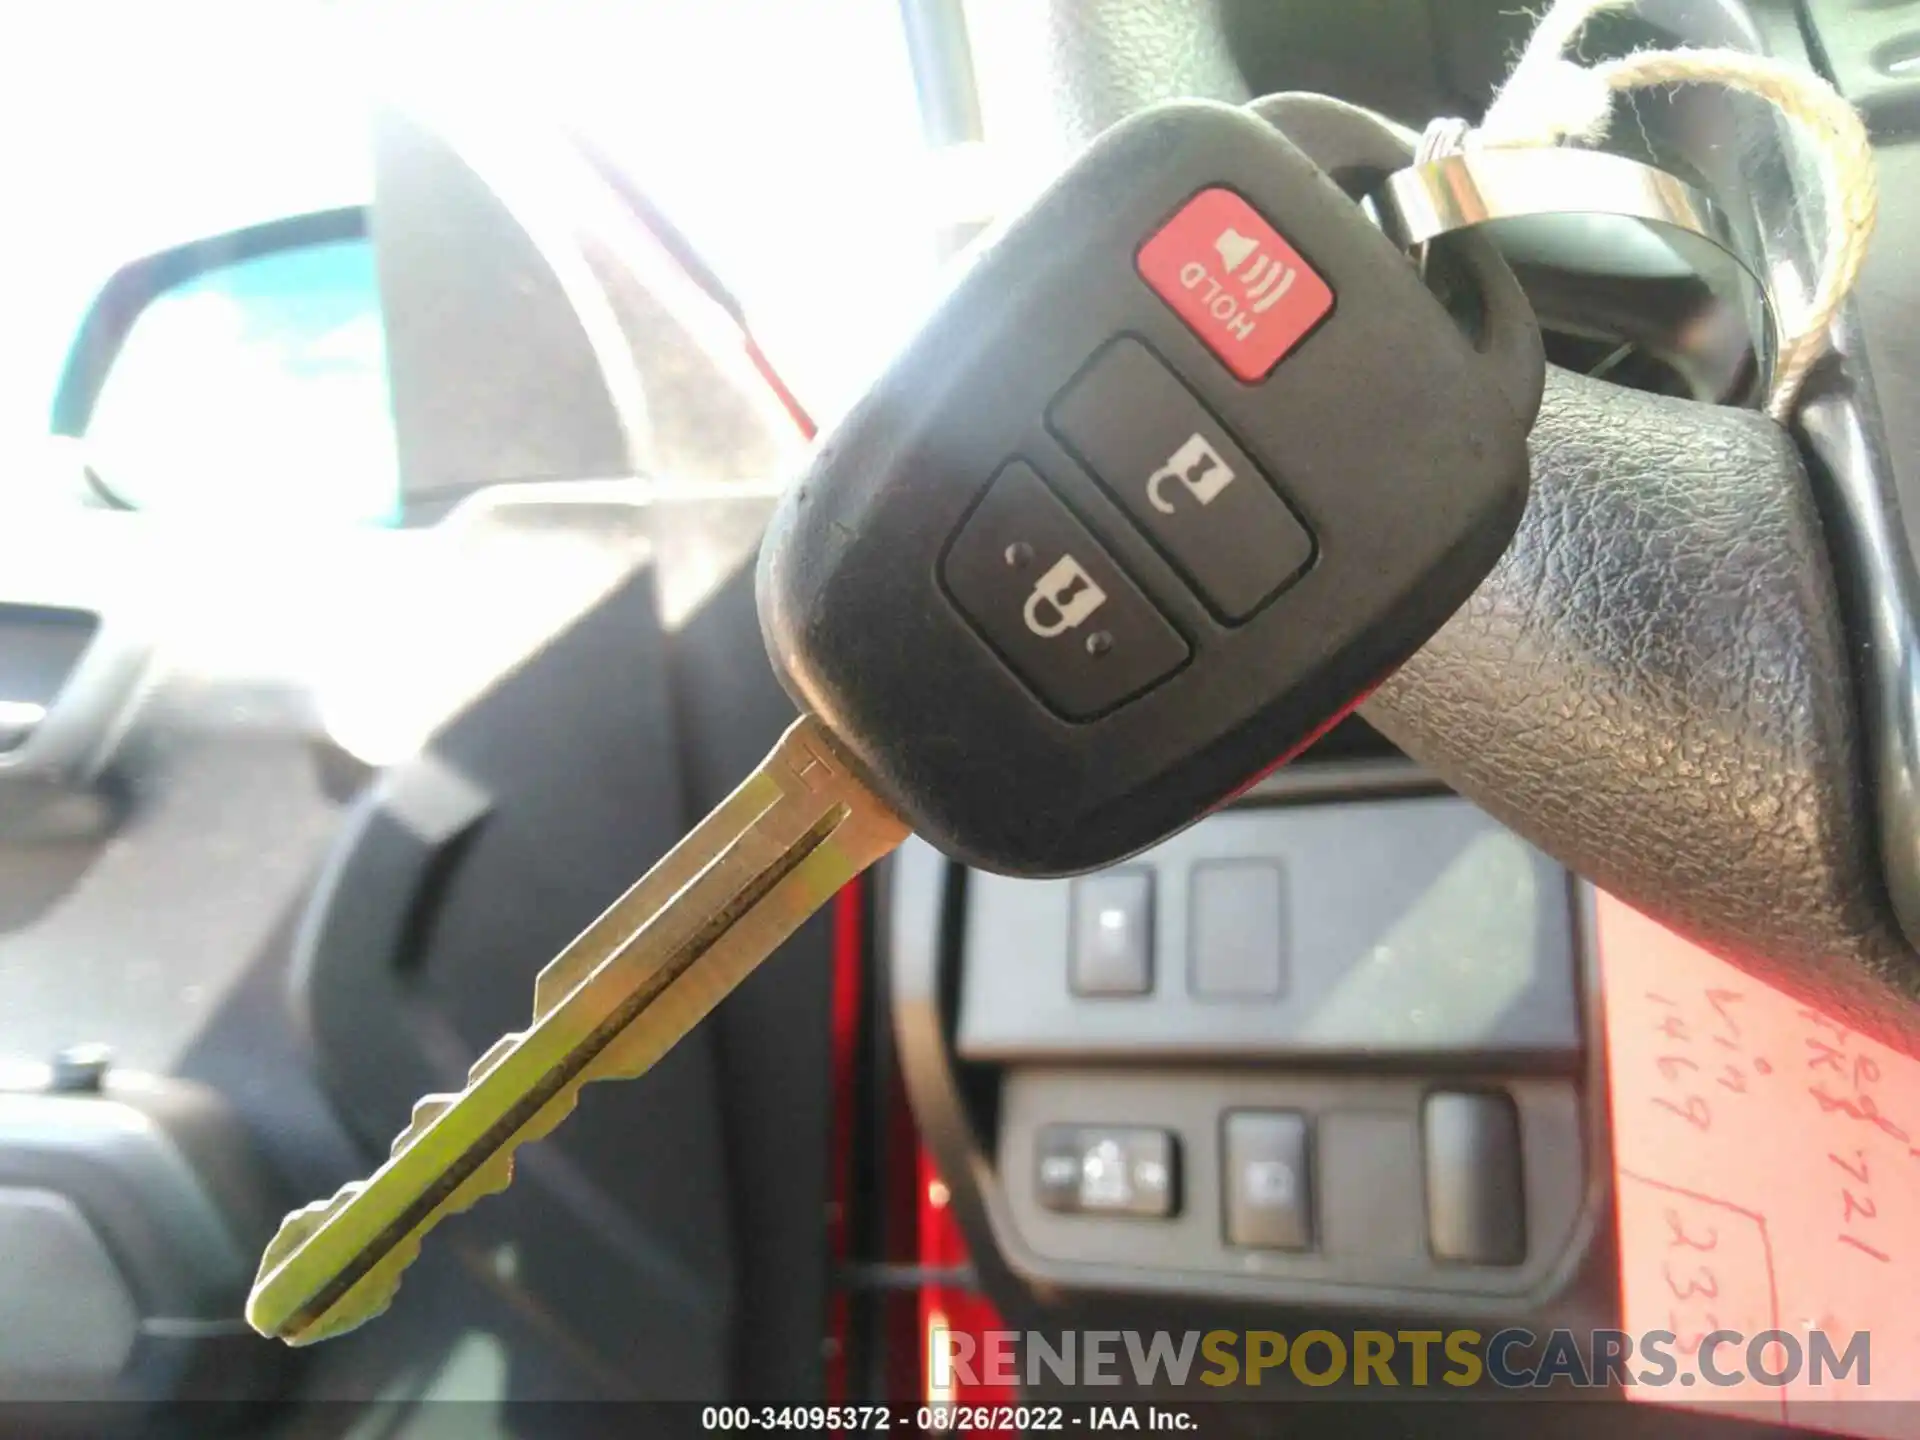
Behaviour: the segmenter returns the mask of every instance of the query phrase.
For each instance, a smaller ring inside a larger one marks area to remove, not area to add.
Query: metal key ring
[[[1657,353],[1683,375],[1699,396],[1733,404],[1756,404],[1770,389],[1779,347],[1777,300],[1755,262],[1759,238],[1743,236],[1727,211],[1703,191],[1660,169],[1611,152],[1565,148],[1487,148],[1466,151],[1394,172],[1373,198],[1384,231],[1407,249],[1459,231],[1495,225],[1500,248],[1524,280],[1545,325],[1577,331],[1586,323]],[[1644,304],[1647,287],[1664,287],[1676,303]],[[1644,303],[1627,299],[1637,289]]]

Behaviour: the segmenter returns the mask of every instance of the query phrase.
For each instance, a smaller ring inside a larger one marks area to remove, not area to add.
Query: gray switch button
[[[1189,973],[1191,993],[1201,999],[1259,999],[1279,996],[1285,988],[1285,910],[1282,869],[1272,861],[1228,861],[1197,864],[1190,873],[1189,914]]]
[[[1363,1110],[1333,1110],[1320,1115],[1314,1139],[1317,1192],[1320,1202],[1319,1246],[1331,1256],[1361,1258],[1372,1264],[1400,1262],[1419,1265],[1427,1253],[1422,1217],[1419,1118],[1415,1112],[1387,1113]]]
[[[1308,1121],[1298,1112],[1233,1112],[1225,1120],[1225,1170],[1226,1238],[1230,1245],[1253,1248],[1307,1249],[1313,1240]]]
[[[1081,1125],[1049,1125],[1038,1133],[1037,1178],[1039,1202],[1048,1209],[1068,1213],[1167,1217],[1177,1209],[1177,1152],[1172,1134],[1161,1129]]]
[[[1510,1097],[1501,1093],[1442,1093],[1427,1096],[1423,1118],[1429,1240],[1433,1256],[1438,1260],[1495,1265],[1516,1265],[1525,1258],[1526,1242],[1518,1120]]]
[[[1230,623],[1248,618],[1305,571],[1313,556],[1314,541],[1256,465],[1182,381],[1137,339],[1123,336],[1109,344],[1053,404],[1048,414],[1049,426],[1188,577],[1212,610]]]
[[[1152,922],[1153,873],[1149,870],[1111,871],[1082,877],[1073,882],[1073,928],[1070,959],[1070,985],[1073,993],[1084,996],[1139,996],[1152,989]]]

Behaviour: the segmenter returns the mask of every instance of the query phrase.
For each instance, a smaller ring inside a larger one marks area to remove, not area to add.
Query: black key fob
[[[1336,721],[1442,625],[1500,557],[1522,513],[1529,475],[1526,442],[1543,375],[1539,336],[1504,267],[1490,260],[1492,292],[1465,330],[1337,182],[1255,112],[1185,101],[1144,112],[1107,133],[1030,208],[1002,230],[785,495],[761,550],[758,602],[770,653],[790,692],[835,733],[877,792],[929,841],[969,865],[1030,876],[1076,872],[1122,859],[1191,822]],[[1365,113],[1329,103],[1296,111],[1350,182],[1403,143]]]

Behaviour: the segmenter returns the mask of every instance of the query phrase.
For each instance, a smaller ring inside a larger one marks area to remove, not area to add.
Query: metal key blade
[[[369,1178],[288,1216],[264,1255],[246,1313],[255,1330],[300,1345],[342,1333],[382,1313],[431,1226],[509,1184],[516,1147],[549,1132],[571,1111],[583,1084],[642,1074],[845,883],[902,841],[906,828],[849,771],[816,721],[804,719],[792,726],[753,775],[540,973],[532,1026],[501,1038],[472,1068],[464,1091],[423,1098],[385,1163]]]

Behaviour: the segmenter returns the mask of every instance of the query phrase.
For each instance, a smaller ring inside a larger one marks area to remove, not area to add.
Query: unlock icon
[[[1166,487],[1175,481],[1186,488],[1201,507],[1208,505],[1235,480],[1235,473],[1202,434],[1195,433],[1178,448],[1148,480],[1146,490],[1149,503],[1162,514],[1174,514],[1176,509],[1175,501],[1166,494]]]
[[[1027,627],[1039,637],[1052,638],[1082,624],[1106,602],[1106,594],[1071,554],[1064,555],[1039,577],[1025,603],[1023,614]]]

